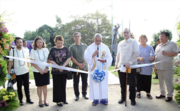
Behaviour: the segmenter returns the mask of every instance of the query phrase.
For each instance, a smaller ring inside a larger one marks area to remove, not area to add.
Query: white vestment
[[[90,79],[89,82],[90,82],[89,84],[90,90],[89,88],[90,100],[101,99],[107,99],[108,97],[108,69],[110,66],[112,62],[112,57],[109,49],[106,45],[102,43],[98,46],[94,43],[92,43],[85,51],[84,57],[86,62],[87,62],[88,66],[89,78]],[[95,82],[92,78],[92,75],[95,69],[99,69],[101,71],[103,70],[106,74],[105,78],[104,79],[104,80],[99,83]],[[97,46],[99,48],[99,52],[98,57],[96,55],[93,59],[92,57],[93,53],[97,50]],[[98,59],[105,60],[107,61],[103,64],[101,63],[103,62],[98,61]]]

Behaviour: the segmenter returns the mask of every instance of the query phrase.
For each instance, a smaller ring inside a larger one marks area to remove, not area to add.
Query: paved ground
[[[118,100],[120,99],[120,91],[119,80],[117,77],[110,73],[109,76],[109,84],[108,88],[109,105],[107,106],[102,105],[92,106],[92,101],[83,99],[80,95],[80,100],[77,102],[74,101],[74,92],[72,87],[73,83],[72,80],[68,80],[67,85],[67,102],[70,104],[66,105],[63,105],[63,107],[59,107],[54,103],[52,101],[52,85],[51,83],[48,87],[48,101],[50,105],[50,106],[42,108],[41,109],[38,105],[38,97],[36,91],[36,87],[33,80],[31,80],[31,82],[30,86],[31,90],[30,91],[32,100],[35,102],[33,105],[27,104],[18,108],[16,111],[103,111],[115,111],[119,110],[124,111],[180,111],[180,108],[178,108],[178,104],[177,104],[174,99],[173,101],[168,103],[163,99],[157,100],[156,98],[155,100],[155,96],[159,94],[159,86],[157,85],[152,85],[152,96],[154,97],[152,100],[147,99],[145,93],[142,93],[142,98],[140,99],[136,99],[137,103],[137,105],[136,106],[132,106],[130,105],[130,101],[128,98],[128,105],[126,108],[123,103],[122,105],[118,104]],[[25,96],[24,98],[24,103],[25,101]],[[16,86],[13,87],[16,88]]]
[[[174,100],[168,103],[163,99],[158,100],[154,98],[151,100],[147,99],[144,92],[143,94],[142,92],[142,98],[140,99],[136,99],[137,103],[137,105],[136,106],[132,106],[130,105],[130,101],[128,98],[128,105],[126,108],[123,103],[122,105],[121,105],[117,103],[120,98],[120,89],[119,85],[109,85],[109,91],[108,89],[109,95],[109,105],[107,106],[101,105],[93,106],[91,105],[92,101],[83,99],[81,96],[79,102],[75,102],[74,99],[73,88],[67,88],[67,100],[69,104],[62,107],[58,107],[55,103],[52,102],[52,89],[49,89],[48,92],[48,101],[50,105],[49,107],[40,108],[38,105],[38,97],[36,93],[36,90],[31,89],[31,97],[35,103],[33,105],[29,104],[25,104],[25,105],[20,107],[15,111],[115,111],[119,110],[124,111],[180,111],[180,108],[177,107],[177,103]],[[152,96],[155,97],[155,95],[159,94],[159,90],[158,85],[153,85],[152,88]],[[24,100],[25,102],[25,97]]]

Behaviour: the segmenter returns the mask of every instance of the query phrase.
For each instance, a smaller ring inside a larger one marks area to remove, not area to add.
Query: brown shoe
[[[168,102],[172,101],[172,97],[168,97],[164,100],[167,102]]]
[[[159,94],[161,95],[156,96],[157,99],[164,98],[166,96]]]

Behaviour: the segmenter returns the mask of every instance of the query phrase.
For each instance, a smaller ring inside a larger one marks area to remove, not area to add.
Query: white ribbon
[[[38,62],[33,60],[29,60],[27,59],[14,57],[10,56],[5,56],[8,58],[19,60],[24,61],[35,64],[42,65],[55,68],[64,70],[76,72],[79,72],[87,74],[89,73],[86,71],[76,69],[72,68],[70,68],[62,66],[55,65],[43,62]]]
[[[164,60],[152,63],[142,64],[135,65],[131,65],[130,68],[135,68],[133,69],[140,67],[144,67],[154,65],[165,61],[173,57],[170,57]],[[119,69],[121,68],[110,71],[111,72],[121,70]]]

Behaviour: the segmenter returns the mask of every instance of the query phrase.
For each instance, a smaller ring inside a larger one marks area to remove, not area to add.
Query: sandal
[[[147,94],[147,98],[149,99],[153,99],[153,97],[149,94]]]
[[[137,98],[141,98],[141,94],[139,94],[141,93],[137,94]]]
[[[99,104],[99,100],[95,100],[92,102],[92,106],[95,106]]]
[[[102,99],[101,98],[100,103],[107,106],[108,104],[108,99]]]

